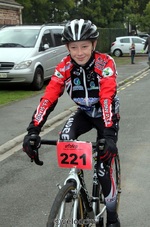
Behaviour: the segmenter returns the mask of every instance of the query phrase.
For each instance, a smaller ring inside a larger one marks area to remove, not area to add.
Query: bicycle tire
[[[117,212],[119,209],[120,200],[121,188],[121,170],[120,161],[119,154],[115,157],[114,162],[115,160],[114,164],[115,162],[115,178],[117,193]]]
[[[75,183],[71,182],[63,186],[59,191],[53,203],[48,219],[47,223],[47,227],[55,227],[60,226],[58,227],[73,226],[78,226],[82,227],[85,225],[79,224],[78,225],[78,220],[83,220],[84,218],[84,213],[82,203],[83,205],[82,200],[80,194],[77,195],[75,199],[74,197],[71,202],[66,202],[65,199],[68,194],[69,193],[76,189],[74,184]],[[69,206],[70,204],[73,209],[73,212],[76,212],[76,220],[74,219],[73,221],[72,216],[70,217],[69,218],[64,216],[65,209]],[[75,201],[77,201],[78,207],[75,207]],[[61,219],[60,216],[60,212],[62,212],[61,215]],[[75,209],[77,210],[74,210]]]

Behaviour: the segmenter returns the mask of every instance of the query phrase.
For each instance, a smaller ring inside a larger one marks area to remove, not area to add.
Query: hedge
[[[127,36],[128,34],[128,33],[127,29],[111,28],[98,28],[98,30],[100,34],[99,36],[97,45],[96,50],[97,50],[103,53],[108,53],[109,55],[110,51],[111,43],[116,40],[114,39],[119,36]]]

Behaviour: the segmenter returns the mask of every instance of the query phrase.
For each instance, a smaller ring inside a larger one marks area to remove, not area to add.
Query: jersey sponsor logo
[[[104,116],[104,120],[106,127],[108,127],[112,125],[112,115],[111,110],[112,106],[108,104],[110,103],[108,101],[106,98],[104,101],[104,106],[103,110]]]
[[[35,125],[38,125],[43,119],[49,106],[49,100],[42,100],[37,109],[37,111],[34,116],[34,119]]]
[[[73,71],[73,74],[77,76],[80,76],[80,72],[77,71]]]
[[[74,86],[73,89],[73,91],[82,90],[84,90],[83,86]]]
[[[95,84],[92,80],[90,83],[90,87],[93,88],[95,87]]]
[[[60,68],[60,72],[65,72],[70,69],[72,64],[68,62],[67,62],[65,66],[62,68]]]
[[[75,78],[73,81],[75,85],[80,85],[81,83],[80,79],[79,78]]]
[[[81,105],[87,106],[86,105],[86,99],[84,98],[73,98],[73,101],[78,104]],[[91,97],[92,98],[88,98],[88,102],[89,106],[91,106],[99,101],[99,98],[95,98]]]
[[[63,75],[58,71],[56,69],[54,75],[59,78],[63,78]]]
[[[113,70],[109,67],[108,67],[104,68],[104,70],[102,71],[102,75],[105,77],[108,77],[113,75]]]
[[[74,120],[74,117],[75,113],[73,113],[70,118],[69,118],[62,131],[60,135],[61,140],[69,140],[70,138],[69,133]]]
[[[104,67],[106,63],[105,60],[101,59],[101,57],[98,57],[96,60],[95,64],[95,68],[100,69],[98,70],[103,70]]]

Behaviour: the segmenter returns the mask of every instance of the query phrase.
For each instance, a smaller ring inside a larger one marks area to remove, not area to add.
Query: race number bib
[[[70,142],[72,141],[63,142],[61,141],[57,143],[57,153],[58,163],[59,167],[66,168],[71,168],[75,167],[79,169],[88,169],[88,170],[92,169],[92,145],[90,142],[74,141]]]

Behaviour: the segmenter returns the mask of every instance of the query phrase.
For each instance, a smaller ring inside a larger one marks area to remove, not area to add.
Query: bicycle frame
[[[75,197],[80,192],[88,217],[89,218],[96,223],[98,223],[106,209],[106,206],[104,206],[100,213],[100,185],[98,179],[96,168],[97,164],[97,152],[93,149],[93,155],[94,165],[93,176],[92,185],[93,183],[92,194],[92,199],[90,198],[89,193],[87,189],[86,184],[84,178],[84,173],[82,169],[74,168],[76,167],[70,169],[68,177],[65,179],[64,184],[64,185],[68,182],[75,182],[76,188],[75,193]],[[42,140],[41,143],[42,144],[56,145],[58,141]],[[73,214],[73,218],[76,218],[76,213],[78,205],[78,199],[75,199],[74,209]],[[63,211],[65,201],[61,206],[61,211]],[[63,213],[60,212],[59,218],[61,220]],[[95,144],[92,144],[92,148],[96,148],[95,147]],[[59,188],[62,188],[60,187],[62,186],[58,185]]]
[[[93,180],[92,199],[90,198],[88,190],[87,190],[83,174],[83,171],[76,168],[72,168],[69,172],[69,175],[64,182],[64,186],[67,182],[74,181],[76,184],[76,188],[75,195],[78,195],[79,192],[81,192],[81,196],[83,200],[85,207],[87,213],[89,218],[90,219],[96,223],[100,222],[99,221],[99,220],[105,211],[106,210],[106,206],[104,206],[100,213],[99,199],[100,201],[99,193],[100,187],[96,171],[95,166],[94,169]],[[73,218],[76,217],[76,213],[75,212],[77,211],[78,201],[76,198],[75,201],[73,214]],[[64,204],[62,204],[61,210],[65,209],[63,208]],[[61,219],[61,215],[60,213],[59,219]]]

